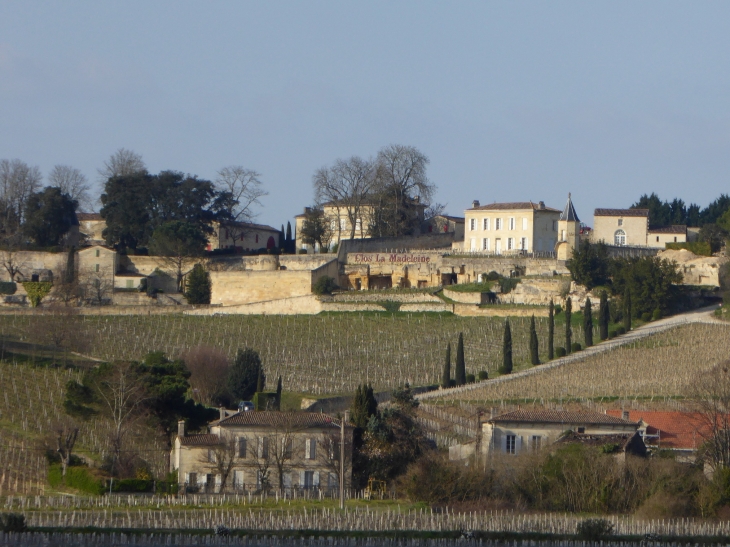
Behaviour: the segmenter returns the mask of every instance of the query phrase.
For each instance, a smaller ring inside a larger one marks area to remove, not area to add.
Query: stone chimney
[[[476,208],[480,206],[480,204],[479,200],[474,200],[472,203],[472,208]]]
[[[538,205],[538,209],[543,210],[545,209],[545,205],[544,201],[539,201]]]
[[[312,207],[304,207],[304,214],[310,214],[312,209],[310,208]]]
[[[226,411],[225,407],[219,407],[219,419],[222,420],[226,418]]]
[[[186,432],[185,431],[185,422],[184,420],[180,420],[179,422],[178,420],[178,437],[185,437]]]
[[[630,414],[629,411],[624,410],[623,412],[622,410],[622,417],[623,419],[628,421],[629,419]]]

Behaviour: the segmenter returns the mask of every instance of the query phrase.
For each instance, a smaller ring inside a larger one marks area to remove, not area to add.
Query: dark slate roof
[[[76,215],[78,220],[81,221],[87,221],[96,220],[98,221],[103,220],[100,214],[98,213],[77,213]]]
[[[187,435],[183,437],[178,437],[180,440],[182,446],[212,446],[220,444],[220,439],[218,435],[210,434],[197,434],[195,435]]]
[[[574,222],[580,222],[572,202],[571,196],[569,193],[568,200],[562,213],[561,212],[560,220]]]
[[[654,227],[649,229],[649,233],[657,233],[655,234],[663,233],[667,233],[686,234],[687,230],[686,225],[670,225],[672,226]]]
[[[540,208],[540,204],[529,201],[527,202],[517,202],[495,203],[474,207],[467,210],[471,211],[482,210],[528,210],[556,212],[560,212],[559,210],[545,206],[544,208]]]
[[[577,424],[624,425],[637,425],[636,423],[606,414],[588,411],[575,411],[541,410],[536,411],[528,410],[518,410],[495,417],[489,420],[489,423],[513,423],[517,422],[532,423],[554,423]]]
[[[637,217],[648,217],[649,213],[649,209],[611,209],[597,208],[594,212],[594,216],[614,216]]]
[[[248,228],[254,230],[268,231],[275,232],[279,233],[281,230],[270,226],[252,223],[232,221],[221,221],[220,224],[222,226],[234,226]]]
[[[214,422],[210,425],[219,425],[223,427],[230,426],[275,427],[282,427],[298,429],[317,428],[322,427],[340,429],[340,422],[328,415],[322,413],[306,412],[251,411],[245,412],[238,412],[221,420]]]

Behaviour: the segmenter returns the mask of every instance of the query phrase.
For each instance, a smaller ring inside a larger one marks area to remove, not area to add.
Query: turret
[[[570,192],[567,202],[558,222],[558,235],[556,247],[557,255],[558,260],[567,260],[572,258],[573,250],[579,246],[580,232],[580,221],[573,205]]]

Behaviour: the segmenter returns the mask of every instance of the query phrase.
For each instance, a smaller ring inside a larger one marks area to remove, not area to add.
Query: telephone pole
[[[341,420],[340,453],[340,468],[339,479],[340,509],[344,510],[345,504],[345,462],[344,464],[345,456],[345,424],[348,419],[348,411],[345,411],[343,419]]]

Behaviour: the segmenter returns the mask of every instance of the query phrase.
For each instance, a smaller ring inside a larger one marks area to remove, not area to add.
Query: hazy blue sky
[[[543,200],[560,209],[571,190],[580,218],[590,224],[594,207],[627,207],[644,192],[656,191],[663,198],[679,197],[705,205],[722,191],[730,193],[730,2],[401,2],[303,1],[233,2],[90,1],[40,2],[3,0],[0,4],[0,158],[20,158],[48,172],[55,163],[73,164],[96,182],[96,169],[120,146],[140,152],[152,173],[171,168],[212,179],[220,167],[238,163],[259,171],[269,192],[258,220],[279,227],[312,201],[311,177],[315,169],[342,157],[375,155],[380,147],[393,143],[415,145],[430,158],[429,175],[439,188],[437,198],[453,214],[461,214],[472,202]]]

